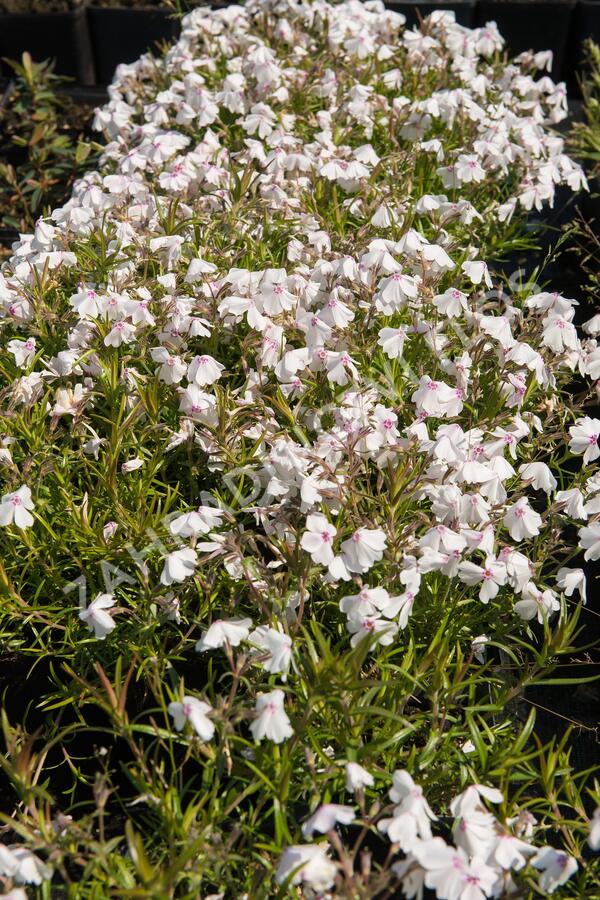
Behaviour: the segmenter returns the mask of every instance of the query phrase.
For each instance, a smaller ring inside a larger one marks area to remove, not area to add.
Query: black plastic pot
[[[570,25],[574,9],[574,0],[495,0],[479,0],[476,7],[475,24],[480,27],[491,21],[495,21],[504,39],[510,56],[529,50],[540,51],[549,49],[553,51],[553,65],[551,75],[556,80],[562,80],[565,74]]]
[[[110,84],[118,63],[132,63],[147,51],[155,51],[159,42],[176,40],[180,29],[179,22],[172,18],[171,10],[159,7],[109,8],[91,6],[88,10],[88,18],[95,63],[97,82],[101,84]]]
[[[87,9],[83,6],[78,9],[66,12],[31,13],[25,14],[0,14],[0,56],[15,60],[19,60],[23,52],[28,51],[36,63],[51,58],[56,60],[55,73],[72,77],[82,84],[90,85],[94,83],[94,72],[93,59],[87,21]]]
[[[420,19],[424,19],[435,10],[450,10],[455,12],[456,21],[460,24],[469,27],[473,26],[475,15],[475,0],[441,0],[437,2],[433,0],[392,0],[386,3],[386,7],[396,12],[401,13],[406,17],[406,27],[411,28],[419,23]]]

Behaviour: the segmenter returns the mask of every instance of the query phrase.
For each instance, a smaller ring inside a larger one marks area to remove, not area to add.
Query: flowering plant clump
[[[600,558],[600,422],[584,408],[600,375],[596,320],[581,335],[573,324],[577,301],[513,277],[507,285],[494,275],[494,260],[531,245],[526,213],[552,203],[557,185],[583,189],[586,180],[552,128],[566,116],[565,88],[538,74],[549,54],[526,54],[506,65],[497,28],[465,29],[447,13],[435,13],[413,32],[379,2],[249,1],[244,7],[192,11],[167,55],[121,67],[95,123],[107,141],[98,169],[77,182],[71,199],[17,243],[0,276],[3,494],[0,505],[2,624],[5,648],[33,665],[34,709],[5,709],[3,766],[16,798],[9,823],[17,841],[0,858],[6,884],[49,880],[62,892],[75,880],[86,890],[154,897],[316,895],[421,897],[425,888],[451,900],[598,889],[595,826],[587,821],[599,796],[569,764],[565,741],[536,747],[524,689],[549,682],[559,661],[573,654],[587,582],[576,557]]]

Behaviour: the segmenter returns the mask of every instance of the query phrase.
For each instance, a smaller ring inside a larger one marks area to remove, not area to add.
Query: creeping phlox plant
[[[250,0],[245,7],[194,11],[183,20],[182,37],[159,61],[148,56],[121,68],[95,123],[107,141],[98,169],[77,181],[71,199],[20,239],[0,276],[3,340],[0,534],[3,645],[15,658],[35,661],[31,729],[24,709],[5,711],[2,766],[16,796],[0,866],[7,885],[52,881],[52,896],[274,896],[278,894],[421,897],[425,886],[448,900],[525,896],[596,889],[598,826],[587,821],[598,795],[570,767],[565,743],[535,747],[524,689],[547,682],[560,660],[573,654],[586,583],[574,557],[600,558],[600,423],[584,407],[600,374],[597,318],[577,333],[574,299],[492,273],[494,260],[532,245],[526,213],[552,203],[557,185],[581,190],[586,180],[551,127],[567,115],[564,87],[537,73],[549,56],[526,54],[507,65],[495,25],[469,31],[437,12],[412,32],[380,3]]]

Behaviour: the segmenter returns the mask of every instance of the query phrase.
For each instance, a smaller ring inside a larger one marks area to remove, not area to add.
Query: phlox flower
[[[121,469],[122,473],[126,474],[135,471],[139,469],[144,465],[144,461],[139,457],[134,458],[126,461],[121,465]]]
[[[516,503],[509,507],[504,517],[503,522],[513,540],[518,542],[527,539],[533,538],[539,534],[542,522],[541,516],[532,509],[527,498],[521,498]]]
[[[420,378],[419,387],[411,396],[411,401],[415,403],[419,412],[438,417],[443,417],[450,414],[450,406],[456,399],[456,393],[450,386],[443,382],[434,380],[426,376]]]
[[[21,845],[15,845],[8,847],[1,845],[0,860],[0,869],[18,884],[32,884],[38,886],[52,877],[52,869],[26,847]]]
[[[366,787],[374,787],[374,779],[373,775],[357,763],[351,761],[346,764],[346,789],[349,793],[353,793]]]
[[[172,356],[164,346],[150,349],[150,354],[153,360],[161,364],[157,374],[159,379],[166,384],[179,384],[186,374],[188,368],[185,362],[178,356]]]
[[[485,180],[486,174],[477,157],[471,154],[460,154],[457,159],[454,167],[456,176],[460,184],[478,183]]]
[[[208,506],[200,506],[198,509],[175,517],[169,522],[169,529],[172,534],[184,538],[195,536],[199,534],[207,534],[222,524],[222,519],[224,514],[222,510]]]
[[[255,740],[260,741],[266,738],[278,744],[291,737],[294,732],[289,719],[284,710],[284,694],[282,690],[278,689],[271,692],[258,694],[256,705],[256,717],[250,726],[250,730]]]
[[[344,563],[350,572],[365,573],[377,562],[381,560],[386,546],[386,535],[381,529],[369,529],[362,527],[355,531],[353,535],[342,543],[341,548]]]
[[[104,343],[107,347],[111,346],[116,348],[122,345],[133,341],[136,334],[136,326],[123,320],[117,322],[104,338]]]
[[[212,395],[202,391],[196,384],[190,384],[185,388],[179,388],[180,398],[180,410],[193,419],[204,423],[210,426],[216,425],[218,420],[218,415],[216,405],[216,398]]]
[[[395,805],[392,818],[381,820],[378,824],[379,830],[387,834],[392,842],[400,844],[403,851],[408,852],[413,849],[418,840],[430,840],[432,836],[430,823],[437,818],[431,809],[420,786],[416,784],[408,772],[403,770],[396,770],[393,775],[393,783],[390,793],[390,798]]]
[[[3,495],[0,502],[0,526],[7,526],[13,523],[18,527],[23,529],[33,525],[34,519],[30,512],[35,506],[32,497],[30,488],[26,485],[22,485],[16,491]]]
[[[400,326],[396,328],[384,328],[379,331],[378,340],[378,345],[382,348],[384,353],[392,360],[403,356],[403,350],[407,335],[407,326]]]
[[[538,852],[532,861],[532,865],[541,872],[539,880],[539,887],[548,894],[552,894],[559,887],[564,884],[578,869],[578,864],[575,858],[552,847],[545,847]]]
[[[55,405],[51,411],[51,415],[56,418],[65,415],[76,416],[80,410],[86,395],[83,385],[78,383],[72,388],[58,388],[55,397]]]
[[[356,614],[363,615],[376,615],[381,611],[385,616],[387,608],[391,605],[391,599],[387,590],[383,588],[371,588],[367,585],[364,585],[358,594],[345,596],[341,598],[339,606],[340,610],[348,616]]]
[[[523,620],[527,621],[532,619],[537,616],[537,620],[541,624],[552,614],[560,609],[560,603],[553,592],[549,589],[542,592],[530,581],[524,587],[522,593],[522,599],[516,602],[514,607],[515,611]]]
[[[173,717],[175,729],[181,732],[188,721],[202,741],[210,741],[214,735],[215,726],[208,716],[212,711],[212,706],[192,696],[184,696],[181,702],[171,702],[168,706],[168,712]]]
[[[543,344],[555,352],[560,353],[570,349],[576,349],[579,343],[575,326],[561,315],[557,314],[550,314],[544,321],[544,328],[542,340]]]
[[[600,558],[600,522],[594,522],[592,525],[583,527],[579,531],[579,546],[585,550],[584,557],[586,561],[590,560],[594,561]]]
[[[461,581],[469,585],[475,585],[481,583],[479,598],[483,603],[487,603],[497,595],[500,587],[506,583],[507,574],[505,564],[488,554],[483,567],[469,561],[460,562],[458,575]]]
[[[303,535],[300,541],[300,546],[309,553],[314,563],[327,566],[334,560],[334,553],[332,545],[337,529],[321,514],[313,514],[308,516],[306,522],[307,530]]]
[[[13,354],[17,366],[22,369],[26,369],[34,360],[36,352],[36,342],[34,338],[29,338],[25,341],[21,341],[16,339],[7,342],[6,349]]]
[[[306,821],[302,827],[302,834],[305,839],[310,839],[315,832],[323,834],[334,828],[337,823],[346,824],[351,824],[355,818],[355,812],[354,807],[330,803],[320,806],[310,818]]]
[[[600,434],[600,420],[586,416],[578,419],[575,424],[569,428],[570,439],[569,446],[572,453],[579,454],[583,454],[583,460],[584,464],[588,464],[600,456],[600,449],[598,445],[598,441]]]
[[[489,854],[488,861],[496,864],[506,871],[513,870],[518,871],[524,867],[527,863],[528,857],[536,853],[536,848],[507,831],[500,830],[498,825],[494,845]]]
[[[473,284],[478,285],[483,281],[488,288],[492,289],[492,284],[487,265],[484,261],[480,260],[465,261],[461,267],[465,275],[470,279]]]
[[[398,630],[398,625],[386,619],[371,615],[362,615],[359,613],[354,613],[348,616],[347,623],[348,631],[353,635],[351,639],[351,646],[355,647],[360,641],[369,636],[373,635],[377,637],[373,642],[373,646],[378,644],[386,646],[392,643]]]
[[[576,590],[579,594],[584,604],[586,603],[586,576],[584,571],[579,568],[575,568],[561,567],[556,576],[556,583],[558,588],[563,591],[567,597],[571,597]]]
[[[545,463],[539,462],[525,464],[520,466],[518,471],[524,481],[529,482],[535,490],[542,490],[548,494],[557,489],[557,481],[550,469]]]
[[[203,652],[210,649],[214,649],[222,647],[227,644],[231,647],[236,647],[243,641],[247,640],[253,621],[249,618],[234,618],[230,619],[216,619],[202,635],[196,646],[197,652]]]
[[[187,578],[193,576],[197,560],[197,555],[196,551],[190,548],[183,549],[174,551],[168,554],[164,562],[164,566],[160,578],[161,584],[168,586],[174,583],[181,583]]]
[[[289,846],[284,850],[277,869],[276,878],[279,884],[287,882],[291,885],[305,884],[320,894],[332,887],[337,873],[337,867],[327,855],[328,844],[320,844],[295,845]]]
[[[187,372],[187,376],[190,382],[200,387],[212,384],[220,378],[225,367],[211,356],[207,355],[198,355],[193,359],[188,368]]]
[[[496,871],[479,857],[470,860],[464,850],[447,845],[441,838],[435,837],[430,840],[417,842],[412,851],[425,871],[425,885],[436,892],[437,897],[455,900],[483,900],[490,895],[497,880]]]
[[[434,296],[433,303],[440,313],[450,318],[454,318],[463,314],[467,309],[467,303],[468,299],[467,295],[455,288],[449,288],[444,293]]]
[[[261,626],[248,635],[248,642],[262,651],[261,656],[267,654],[267,658],[261,660],[265,670],[273,674],[281,673],[284,683],[286,679],[292,656],[292,638],[282,630]]]
[[[112,632],[117,625],[107,610],[114,607],[114,595],[107,593],[100,593],[94,599],[86,608],[80,609],[79,614],[79,619],[87,624],[90,630],[94,632],[94,636],[100,640],[104,640],[107,635]]]

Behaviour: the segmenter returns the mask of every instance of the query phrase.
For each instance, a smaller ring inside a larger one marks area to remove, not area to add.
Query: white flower
[[[379,331],[378,340],[378,346],[382,347],[383,351],[389,358],[394,359],[402,356],[403,350],[407,335],[407,326],[401,326],[397,328],[384,328]]]
[[[18,860],[14,855],[10,848],[0,843],[0,875],[6,876],[10,878],[14,877],[18,870],[19,866]]]
[[[374,776],[356,762],[348,762],[346,765],[346,789],[350,794],[365,787],[374,787]]]
[[[115,628],[116,624],[107,610],[114,606],[114,595],[107,593],[100,593],[94,599],[87,608],[79,610],[79,619],[87,623],[90,631],[94,631],[96,639],[103,640]]]
[[[443,314],[451,318],[457,317],[463,314],[467,309],[468,296],[462,292],[455,288],[449,288],[442,294],[437,295],[433,298],[433,302],[437,309]]]
[[[34,338],[28,338],[25,342],[15,339],[8,342],[5,348],[14,355],[15,363],[19,368],[26,369],[34,360],[36,352],[36,342]]]
[[[412,851],[419,840],[429,840],[432,836],[430,822],[437,819],[427,801],[420,786],[415,783],[412,777],[406,770],[395,770],[393,777],[393,785],[390,791],[390,798],[396,805],[391,818],[382,819],[378,824],[379,830],[387,834],[391,842],[399,844],[404,852]]]
[[[126,474],[137,470],[141,468],[144,464],[144,460],[139,457],[134,458],[126,461],[121,465],[121,469],[122,473]]]
[[[594,561],[600,558],[600,523],[596,522],[591,525],[583,527],[578,531],[579,539],[579,546],[585,550],[584,557],[586,561],[590,560]]]
[[[443,417],[449,414],[450,405],[455,398],[455,391],[444,382],[431,379],[427,375],[420,378],[419,387],[411,396],[411,401],[416,404],[418,411],[432,416]]]
[[[292,651],[292,638],[283,631],[265,626],[261,626],[247,636],[249,643],[261,650],[268,655],[266,659],[261,660],[266,671],[274,674],[281,673],[285,682],[291,661]]]
[[[521,498],[507,510],[503,520],[505,526],[513,539],[517,542],[534,537],[539,534],[542,521],[541,516],[532,509],[527,498]]]
[[[381,560],[386,546],[386,535],[381,529],[368,529],[363,527],[354,532],[351,538],[343,542],[341,546],[343,559],[348,570],[352,572],[365,573],[377,562]]]
[[[498,595],[499,587],[505,584],[507,577],[506,566],[491,555],[487,555],[484,566],[480,566],[468,561],[460,562],[458,574],[460,580],[469,585],[475,585],[481,583],[479,598],[484,604]]]
[[[192,576],[197,562],[197,552],[189,547],[169,553],[165,559],[163,569],[160,578],[161,584],[168,586],[175,582],[179,583]]]
[[[538,851],[531,864],[540,871],[539,885],[542,890],[548,894],[552,894],[555,890],[567,881],[578,869],[578,863],[573,857],[552,847],[546,847]]]
[[[529,482],[535,490],[542,490],[548,494],[555,490],[557,486],[557,481],[550,469],[545,463],[539,462],[534,462],[527,464],[521,465],[519,469],[519,473],[524,481]]]
[[[43,880],[49,880],[53,874],[51,868],[25,847],[14,845],[10,848],[14,858],[16,859],[18,868],[13,877],[17,883],[40,885]]]
[[[578,592],[584,604],[586,603],[586,576],[583,570],[579,568],[572,569],[567,567],[561,567],[556,576],[556,583],[558,588],[564,591],[566,597],[571,597],[576,590]]]
[[[69,388],[61,388],[57,389],[55,399],[55,405],[51,411],[52,417],[59,417],[65,415],[76,416],[85,398],[85,393],[83,385],[78,383],[73,389]]]
[[[333,886],[337,871],[337,866],[326,856],[327,844],[292,845],[284,850],[277,869],[276,878],[279,884],[287,882],[291,875],[290,885],[305,884],[320,894]]]
[[[214,621],[196,644],[196,651],[203,652],[207,650],[219,648],[224,646],[226,642],[232,647],[235,647],[248,638],[252,622],[251,618],[234,618],[230,619],[218,619]]]
[[[497,863],[502,868],[507,871],[513,869],[517,871],[521,869],[526,865],[528,857],[536,852],[536,849],[531,845],[513,835],[508,832],[503,832],[495,835],[495,844],[489,855],[488,861]]]
[[[32,500],[30,487],[22,485],[18,490],[3,496],[0,502],[0,525],[7,526],[13,523],[18,527],[23,529],[33,525],[34,519],[29,510],[34,509],[34,504]]]
[[[426,871],[425,885],[436,892],[437,897],[455,900],[481,900],[490,895],[497,880],[496,871],[479,858],[470,860],[462,848],[449,847],[440,837],[435,837],[430,840],[417,842],[413,850],[415,856]]]
[[[262,693],[258,695],[256,703],[256,717],[250,725],[250,729],[255,740],[260,741],[266,738],[278,744],[291,737],[294,732],[289,719],[284,710],[284,694],[282,690],[277,689],[269,693]]]
[[[574,325],[559,314],[554,313],[546,317],[544,321],[544,327],[542,343],[557,353],[561,353],[569,349],[575,349],[578,345],[577,331]]]
[[[314,813],[304,824],[302,828],[302,834],[305,839],[309,839],[313,836],[314,832],[325,833],[334,828],[337,823],[346,824],[350,824],[355,819],[355,811],[353,807],[330,803],[320,806]]]
[[[220,378],[225,367],[209,355],[199,355],[194,358],[188,367],[187,374],[189,381],[200,387],[212,384]]]
[[[600,420],[586,416],[577,420],[575,424],[568,429],[571,437],[569,444],[570,450],[575,454],[583,454],[583,461],[585,465],[600,457],[600,449],[598,445],[598,441],[600,434]]]
[[[104,345],[109,346],[118,347],[125,343],[129,343],[134,339],[136,332],[136,326],[133,325],[124,321],[117,321],[111,330],[104,339]]]
[[[212,706],[191,696],[184,696],[181,702],[169,702],[168,711],[173,718],[175,727],[179,732],[184,728],[186,721],[189,721],[194,730],[203,741],[210,741],[214,735],[215,727],[212,721],[208,718],[208,714],[212,712]]]
[[[470,279],[473,284],[478,285],[483,281],[490,290],[492,288],[492,284],[487,265],[483,260],[474,260],[464,262],[461,267],[466,276]]]
[[[173,535],[177,535],[182,538],[186,538],[200,534],[207,534],[222,524],[222,519],[224,514],[222,510],[212,507],[206,506],[202,506],[195,510],[180,515],[171,520],[169,524],[169,529]]]
[[[353,636],[351,640],[351,646],[356,646],[360,641],[369,636],[375,635],[377,639],[373,641],[372,646],[381,645],[386,646],[392,643],[398,631],[398,625],[386,619],[370,615],[364,615],[355,612],[348,616],[347,625],[349,631]]]
[[[314,563],[322,565],[328,565],[333,561],[334,555],[332,545],[337,529],[321,514],[313,514],[308,516],[306,522],[307,530],[303,535],[300,542],[300,546],[309,553]]]
[[[515,611],[523,620],[527,621],[532,619],[536,616],[540,624],[560,608],[560,603],[552,591],[548,589],[542,592],[530,581],[524,586],[522,594],[522,599],[516,602],[514,607]]]

